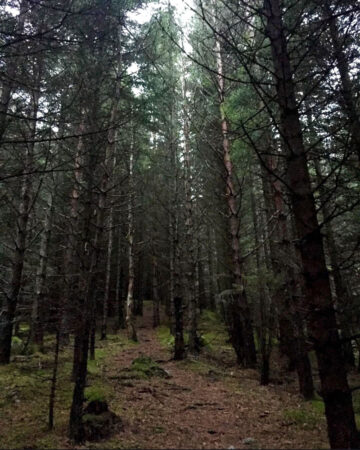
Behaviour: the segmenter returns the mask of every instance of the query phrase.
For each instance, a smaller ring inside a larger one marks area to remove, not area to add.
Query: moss
[[[106,392],[104,388],[97,386],[92,386],[85,389],[85,397],[88,402],[97,401],[102,401],[102,402],[106,401]]]
[[[12,355],[20,355],[23,350],[24,346],[24,342],[23,341],[20,337],[16,336],[13,336],[12,338],[11,345],[11,349]]]
[[[164,325],[158,327],[156,331],[157,335],[158,338],[161,344],[166,347],[173,347],[175,342],[174,337],[175,336],[171,335],[169,327],[168,327]]]
[[[229,336],[225,325],[219,313],[211,310],[203,310],[199,320],[199,329],[205,351],[212,357],[218,360],[224,361],[224,360],[233,360],[235,355],[232,347],[228,340]]]
[[[302,428],[311,430],[316,428],[323,419],[323,414],[319,410],[311,408],[312,409],[308,408],[304,407],[295,409],[288,409],[284,411],[284,419],[288,422],[293,423]]]
[[[152,428],[152,431],[156,434],[161,434],[165,432],[167,430],[164,427],[160,426],[156,426]]]
[[[178,364],[184,367],[185,369],[195,371],[193,372],[199,373],[203,375],[207,375],[208,374],[210,369],[211,369],[215,366],[202,360],[192,360],[188,359],[180,362]]]
[[[310,402],[312,406],[319,414],[324,415],[325,411],[325,406],[323,401],[316,393],[315,399],[311,400]]]
[[[158,365],[152,358],[146,356],[142,356],[137,358],[132,362],[131,369],[134,373],[138,375],[143,374],[149,378],[154,376],[163,377],[167,377],[167,372]]]
[[[40,438],[36,441],[36,445],[38,448],[45,449],[52,449],[59,448],[61,445],[59,437],[54,434],[55,433],[50,432],[45,436]]]
[[[99,426],[105,422],[106,422],[107,418],[107,417],[101,414],[84,414],[82,417],[82,421],[85,423],[90,423],[93,425],[97,424]]]
[[[109,399],[113,397],[114,393],[114,388],[111,384],[107,384],[104,379],[100,379],[97,383],[90,386],[85,389],[85,397],[88,402],[95,401],[99,401],[106,402],[108,398]]]
[[[357,415],[358,414],[360,413],[360,392],[359,390],[355,390],[357,391],[354,391],[352,397],[353,401],[353,405],[354,411]]]
[[[167,325],[163,325],[159,327],[156,329],[157,336],[161,344],[165,347],[172,350],[173,349],[175,344],[175,340],[174,336],[170,333],[170,329]],[[186,346],[188,344],[189,336],[188,332],[184,331],[184,342]]]

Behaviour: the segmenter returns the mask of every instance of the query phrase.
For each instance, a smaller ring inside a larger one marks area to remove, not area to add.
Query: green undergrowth
[[[53,364],[54,335],[45,337],[45,345],[46,353],[35,352],[31,355],[20,356],[15,355],[11,363],[5,366],[0,366],[0,448],[41,448],[48,449],[68,447],[67,434],[68,422],[73,390],[73,384],[71,377],[73,352],[71,344],[59,354],[58,377],[54,417],[55,426],[53,431],[49,431],[47,426],[49,395]],[[126,337],[121,335],[109,335],[107,340],[97,342],[96,361],[89,361],[88,386],[85,391],[85,397],[89,400],[107,400],[110,404],[114,396],[115,385],[105,375],[105,369],[112,364],[113,356],[124,348],[133,344],[128,342]],[[120,448],[119,443],[114,441],[111,445],[106,442],[106,448]]]
[[[209,310],[203,310],[199,318],[198,327],[201,344],[206,353],[216,358],[223,359],[234,359],[234,353],[231,345],[228,341],[228,334],[225,325],[220,316],[217,312]],[[174,346],[174,337],[170,332],[169,326],[163,325],[157,328],[157,337],[162,345],[172,351]],[[188,332],[184,330],[184,337],[185,347],[188,343]]]
[[[187,370],[191,370],[192,371],[200,374],[206,376],[213,371],[214,371],[218,368],[212,364],[208,361],[204,359],[189,359],[189,358],[179,362],[180,366]]]
[[[232,352],[232,348],[228,342],[228,334],[225,325],[220,316],[217,312],[209,310],[204,310],[201,315],[199,319],[199,329],[200,333],[203,343],[207,350],[211,352]]]
[[[320,417],[324,418],[325,416],[325,406],[323,401],[321,397],[317,394],[316,394],[314,399],[309,402],[314,410],[315,410]],[[353,400],[353,405],[357,427],[360,428],[360,391],[355,391],[352,396]]]
[[[122,370],[117,378],[124,380],[145,380],[154,377],[168,378],[169,374],[158,363],[148,356],[143,355],[133,360],[133,361],[130,367],[126,368]]]
[[[173,347],[175,342],[174,337],[170,332],[170,328],[169,327],[165,325],[160,325],[156,330],[157,337],[161,344],[165,347],[169,348],[169,349]]]
[[[302,429],[307,430],[313,430],[317,428],[324,420],[324,415],[321,405],[321,401],[315,400],[310,403],[306,402],[302,403],[298,408],[288,409],[284,410],[283,414],[285,422],[292,425],[293,424]]]

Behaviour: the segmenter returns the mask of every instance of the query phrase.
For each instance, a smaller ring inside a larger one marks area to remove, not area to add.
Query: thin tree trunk
[[[133,135],[130,147],[129,164],[129,187],[128,210],[128,265],[129,269],[128,276],[128,286],[126,304],[126,325],[128,336],[128,338],[136,342],[138,340],[137,337],[135,325],[134,308],[134,300],[133,296],[134,290],[134,280],[135,276],[134,257],[134,210],[133,212],[134,204],[134,179],[133,168],[134,162]]]
[[[109,228],[108,242],[107,251],[106,274],[105,284],[105,288],[103,306],[103,310],[101,332],[101,340],[106,339],[107,328],[108,308],[109,306],[111,273],[111,260],[113,245],[113,208],[111,205],[108,224]]]
[[[200,344],[197,329],[197,306],[198,301],[196,289],[196,269],[195,244],[193,226],[193,206],[191,181],[191,154],[190,131],[188,115],[188,109],[186,103],[186,88],[185,81],[183,81],[182,94],[184,104],[183,109],[183,120],[184,124],[183,128],[184,136],[184,161],[185,173],[184,178],[186,218],[185,222],[186,234],[186,245],[188,260],[186,274],[186,282],[189,305],[188,303],[189,324],[188,329],[189,333],[188,350],[190,354],[197,354],[200,350]]]
[[[216,269],[217,265],[216,260],[216,242],[213,236],[213,231],[209,226],[207,229],[207,235],[208,239],[207,248],[208,252],[207,252],[209,268],[209,275],[210,279],[209,281],[210,289],[211,309],[216,309],[216,303],[215,298],[219,291]]]
[[[70,307],[77,296],[78,280],[78,276],[74,274],[79,272],[79,267],[77,255],[77,251],[80,225],[79,200],[81,186],[83,179],[83,170],[82,168],[84,156],[84,144],[82,135],[85,133],[85,109],[81,110],[81,119],[78,131],[79,136],[77,145],[74,168],[74,177],[70,203],[70,226],[67,246],[64,257],[64,269],[66,284],[63,309],[61,316],[61,344],[69,344],[70,324]],[[76,353],[74,344],[74,357]],[[80,312],[77,310],[76,315]]]
[[[153,300],[153,328],[157,328],[160,324],[160,312],[159,303],[160,303],[158,287],[158,275],[157,258],[156,258],[154,250],[153,249],[152,268],[152,286],[153,296],[152,294]]]
[[[261,365],[260,372],[261,376],[260,383],[262,385],[268,385],[270,380],[270,364],[272,332],[270,328],[270,320],[269,316],[271,309],[271,301],[269,296],[268,289],[265,283],[262,271],[264,265],[261,262],[262,257],[261,252],[260,233],[258,215],[256,208],[255,190],[253,175],[250,173],[250,198],[253,221],[254,229],[254,233],[255,255],[258,283],[259,306],[260,312],[260,322],[258,328],[259,345],[261,357]]]
[[[218,88],[220,107],[223,157],[225,170],[226,184],[226,198],[229,216],[228,220],[229,232],[231,243],[233,284],[236,290],[231,301],[230,310],[230,317],[232,318],[230,326],[230,339],[235,351],[237,355],[238,363],[250,367],[254,367],[256,363],[256,354],[251,313],[245,289],[243,283],[240,252],[239,235],[239,221],[237,208],[236,195],[233,180],[233,166],[230,154],[230,144],[228,136],[228,123],[226,118],[224,109],[225,95],[225,80],[224,75],[220,41],[216,36],[216,51]]]
[[[52,220],[53,212],[53,193],[51,192],[48,197],[44,223],[44,229],[41,237],[40,248],[40,258],[39,265],[36,276],[35,292],[35,296],[32,308],[31,326],[29,342],[33,342],[39,346],[40,351],[43,351],[43,336],[44,338],[43,323],[44,319],[43,316],[44,310],[45,286],[47,273],[48,253],[51,235]]]
[[[49,407],[48,424],[49,430],[52,430],[54,426],[54,410],[56,395],[56,389],[58,369],[59,352],[60,346],[60,332],[61,331],[57,330],[56,335],[54,358],[53,370],[51,382],[50,396],[49,401]]]
[[[115,306],[115,322],[114,331],[117,332],[120,328],[125,329],[124,307],[123,300],[123,276],[122,257],[122,253],[121,230],[119,226],[118,231],[118,238],[116,260],[116,283]]]

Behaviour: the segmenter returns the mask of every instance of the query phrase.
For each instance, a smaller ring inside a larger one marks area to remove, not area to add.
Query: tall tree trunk
[[[188,349],[190,354],[197,354],[200,350],[200,344],[197,329],[197,313],[198,301],[196,289],[196,270],[195,243],[193,227],[193,204],[192,193],[191,154],[190,131],[186,94],[186,84],[183,79],[182,93],[183,101],[183,113],[184,151],[184,164],[185,172],[184,176],[185,198],[186,217],[185,221],[186,235],[186,249],[188,257],[187,260],[186,281],[188,300],[188,305],[189,323],[188,330],[189,334]]]
[[[103,309],[101,331],[101,340],[106,339],[107,329],[107,324],[109,304],[110,297],[111,279],[111,266],[113,243],[113,206],[111,206],[110,209],[108,225],[109,230],[108,235],[107,255],[106,266],[105,284],[103,305]]]
[[[84,430],[82,418],[83,412],[84,395],[86,383],[90,335],[92,324],[94,293],[96,278],[94,273],[97,262],[97,246],[92,242],[91,218],[93,215],[93,181],[92,164],[90,163],[87,169],[87,197],[83,213],[84,221],[84,226],[82,234],[82,240],[81,271],[78,302],[78,306],[82,313],[79,319],[79,323],[75,337],[74,362],[73,373],[75,380],[69,423],[69,436],[74,442],[79,443],[83,442],[84,438]]]
[[[270,314],[271,308],[271,301],[267,286],[265,284],[263,273],[264,265],[261,260],[265,258],[261,253],[261,248],[263,245],[261,242],[259,226],[258,212],[256,208],[255,187],[252,173],[250,176],[250,198],[253,221],[254,231],[255,256],[258,281],[259,311],[260,322],[258,328],[258,334],[260,354],[261,355],[260,382],[261,385],[268,385],[270,380],[270,359],[272,347],[272,335]]]
[[[152,286],[153,296],[152,294],[153,300],[153,328],[157,328],[160,324],[160,308],[159,310],[160,303],[158,287],[158,275],[157,258],[156,258],[154,249],[153,248],[152,269]]]
[[[84,396],[87,374],[87,365],[91,332],[94,327],[95,303],[95,292],[97,283],[98,273],[97,269],[101,252],[100,244],[103,232],[102,221],[102,212],[98,204],[96,205],[94,201],[94,189],[95,185],[94,180],[96,160],[92,147],[86,152],[87,160],[85,175],[86,187],[84,193],[86,197],[84,200],[84,210],[82,211],[83,223],[81,238],[81,255],[80,264],[81,274],[80,279],[78,307],[82,312],[79,318],[79,325],[75,337],[75,344],[73,373],[75,380],[69,423],[69,437],[76,443],[81,443],[84,439],[84,428],[82,420],[83,410]],[[96,206],[99,210],[97,223],[94,232],[92,219]],[[92,350],[94,350],[94,345],[92,345]]]
[[[213,235],[213,230],[209,227],[207,227],[207,236],[208,240],[207,245],[207,256],[208,260],[209,272],[210,300],[210,305],[211,309],[216,309],[216,303],[215,298],[219,291],[218,283],[217,278],[217,273],[216,269],[217,265],[216,260],[216,241]]]
[[[315,157],[314,164],[321,198],[325,199],[322,205],[323,217],[326,222],[325,224],[326,240],[331,267],[331,273],[333,278],[335,290],[334,295],[335,293],[334,299],[337,303],[337,311],[338,319],[341,331],[341,337],[346,341],[343,345],[344,359],[349,366],[355,366],[355,358],[350,337],[351,335],[351,316],[352,302],[348,295],[343,279],[338,258],[338,250],[331,222],[331,215],[326,202],[326,193],[324,189],[323,178],[319,161]]]
[[[183,302],[181,286],[180,261],[180,249],[178,224],[179,218],[176,206],[178,201],[178,180],[177,157],[177,149],[173,142],[171,142],[170,149],[170,163],[172,178],[172,183],[169,210],[170,222],[169,226],[170,246],[170,273],[172,274],[171,299],[172,317],[171,330],[174,334],[175,339],[174,352],[174,360],[181,360],[185,358],[185,349],[183,323]]]
[[[341,87],[341,93],[342,99],[341,106],[345,114],[349,120],[349,129],[351,137],[350,142],[353,149],[357,154],[359,161],[360,159],[360,118],[356,103],[356,91],[350,77],[350,68],[343,45],[343,40],[339,33],[338,20],[331,7],[330,2],[321,1],[320,5],[323,11],[325,21],[328,23],[330,35],[334,51],[334,55],[336,59],[337,67],[340,75]]]
[[[299,240],[299,248],[304,272],[308,330],[317,356],[321,386],[321,394],[324,399],[329,438],[331,448],[357,448],[360,444],[355,422],[351,393],[348,385],[346,373],[331,295],[329,276],[326,266],[322,238],[317,219],[314,197],[312,192],[301,128],[298,106],[296,100],[293,78],[282,19],[282,13],[279,0],[264,0],[264,11],[267,22],[266,32],[270,41],[276,80],[277,98],[280,110],[281,132],[285,149],[287,177],[292,207]]]
[[[274,238],[270,240],[271,256],[271,262],[274,273],[279,274],[280,281],[274,297],[278,308],[280,336],[280,352],[287,357],[289,362],[288,370],[296,370],[298,377],[300,394],[306,399],[311,399],[314,395],[314,387],[311,366],[306,346],[301,313],[302,309],[298,299],[298,291],[303,285],[301,274],[296,272],[293,268],[296,255],[292,256],[290,263],[285,260],[293,253],[287,222],[287,216],[281,183],[263,168],[263,187],[266,204],[266,212],[268,221],[275,220]],[[267,167],[274,173],[279,171],[273,155],[266,158]],[[266,138],[269,147],[271,149],[270,138]]]
[[[232,256],[232,267],[233,285],[236,291],[233,296],[230,307],[229,316],[231,317],[230,330],[230,339],[235,351],[237,355],[238,362],[248,367],[253,367],[256,363],[256,354],[251,313],[244,286],[242,276],[239,236],[239,223],[236,196],[233,180],[233,166],[230,153],[230,144],[228,136],[228,122],[224,112],[225,92],[225,82],[220,41],[216,36],[216,43],[217,77],[218,82],[217,84],[219,97],[222,139],[223,158],[225,170],[226,184],[226,198],[228,210],[228,222]]]
[[[31,118],[28,125],[29,129],[25,153],[19,206],[18,211],[18,216],[16,220],[16,233],[14,254],[10,285],[10,291],[6,298],[0,316],[0,364],[7,364],[10,362],[11,350],[11,341],[18,299],[21,285],[26,249],[28,230],[28,223],[32,205],[32,172],[34,164],[34,151],[37,128],[37,116],[39,107],[40,93],[40,87],[43,65],[43,59],[41,55],[35,62],[34,86],[31,95],[32,99],[31,104]]]
[[[134,308],[134,296],[133,298],[134,290],[135,267],[134,260],[134,231],[135,233],[134,225],[134,184],[134,146],[133,135],[130,147],[129,164],[129,182],[128,215],[128,271],[128,286],[126,304],[126,323],[128,338],[136,342],[137,341],[137,337],[135,325]]]
[[[56,389],[58,373],[59,352],[60,350],[60,333],[58,328],[56,334],[55,342],[54,359],[52,376],[51,380],[51,384],[49,402],[48,424],[49,430],[52,430],[54,426],[54,409],[55,403]]]
[[[43,326],[44,316],[43,318],[44,308],[45,289],[48,261],[48,253],[51,235],[52,220],[53,212],[53,192],[48,193],[46,212],[45,210],[44,229],[41,237],[40,248],[40,257],[39,264],[36,276],[35,291],[35,296],[32,307],[31,328],[29,341],[39,345],[40,350],[43,351],[43,339],[44,335]]]
[[[124,306],[123,297],[123,289],[124,291],[123,279],[124,273],[123,275],[122,256],[122,250],[121,229],[122,228],[118,227],[118,237],[116,259],[116,283],[115,306],[115,320],[114,331],[117,332],[121,327],[121,329],[125,328]]]
[[[0,99],[0,147],[7,127],[7,115],[12,94],[16,86],[16,73],[19,66],[19,57],[15,53],[21,53],[19,45],[13,44],[11,46],[16,56],[7,55],[7,63],[5,71],[5,75],[2,81]],[[21,45],[21,37],[24,32],[24,26],[27,13],[30,7],[27,0],[21,0],[19,10],[19,14],[16,20],[17,24],[14,34],[20,38],[20,47]]]
[[[66,283],[65,290],[63,309],[61,316],[61,340],[62,344],[68,344],[70,331],[70,308],[75,302],[77,295],[79,276],[74,274],[78,273],[79,262],[77,256],[78,242],[80,234],[80,223],[79,200],[81,185],[83,181],[84,142],[83,137],[85,130],[85,110],[81,109],[81,118],[78,130],[79,137],[77,142],[76,155],[75,157],[73,186],[71,191],[70,208],[69,235],[64,257],[64,270]],[[74,345],[74,356],[75,358],[77,345]],[[75,311],[75,315],[79,315],[80,311]]]

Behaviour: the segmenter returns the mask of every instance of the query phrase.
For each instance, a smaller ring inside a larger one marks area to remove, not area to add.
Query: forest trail
[[[138,318],[138,333],[139,343],[116,354],[102,374],[115,382],[115,397],[111,399],[110,407],[124,419],[125,430],[116,436],[122,444],[129,448],[323,448],[328,446],[324,421],[313,423],[314,419],[311,413],[312,406],[301,401],[297,395],[286,391],[283,386],[271,385],[267,387],[259,386],[256,372],[230,367],[224,370],[211,363],[203,356],[198,360],[176,362],[172,360],[169,350],[164,348],[151,324],[151,306],[146,304],[143,318]],[[124,381],[117,378],[124,367],[130,367],[133,360],[141,356],[147,356],[158,362],[160,366],[168,372],[170,378],[154,377],[146,379]],[[300,416],[300,423],[296,413],[296,407]],[[103,448],[107,447],[104,441]]]

